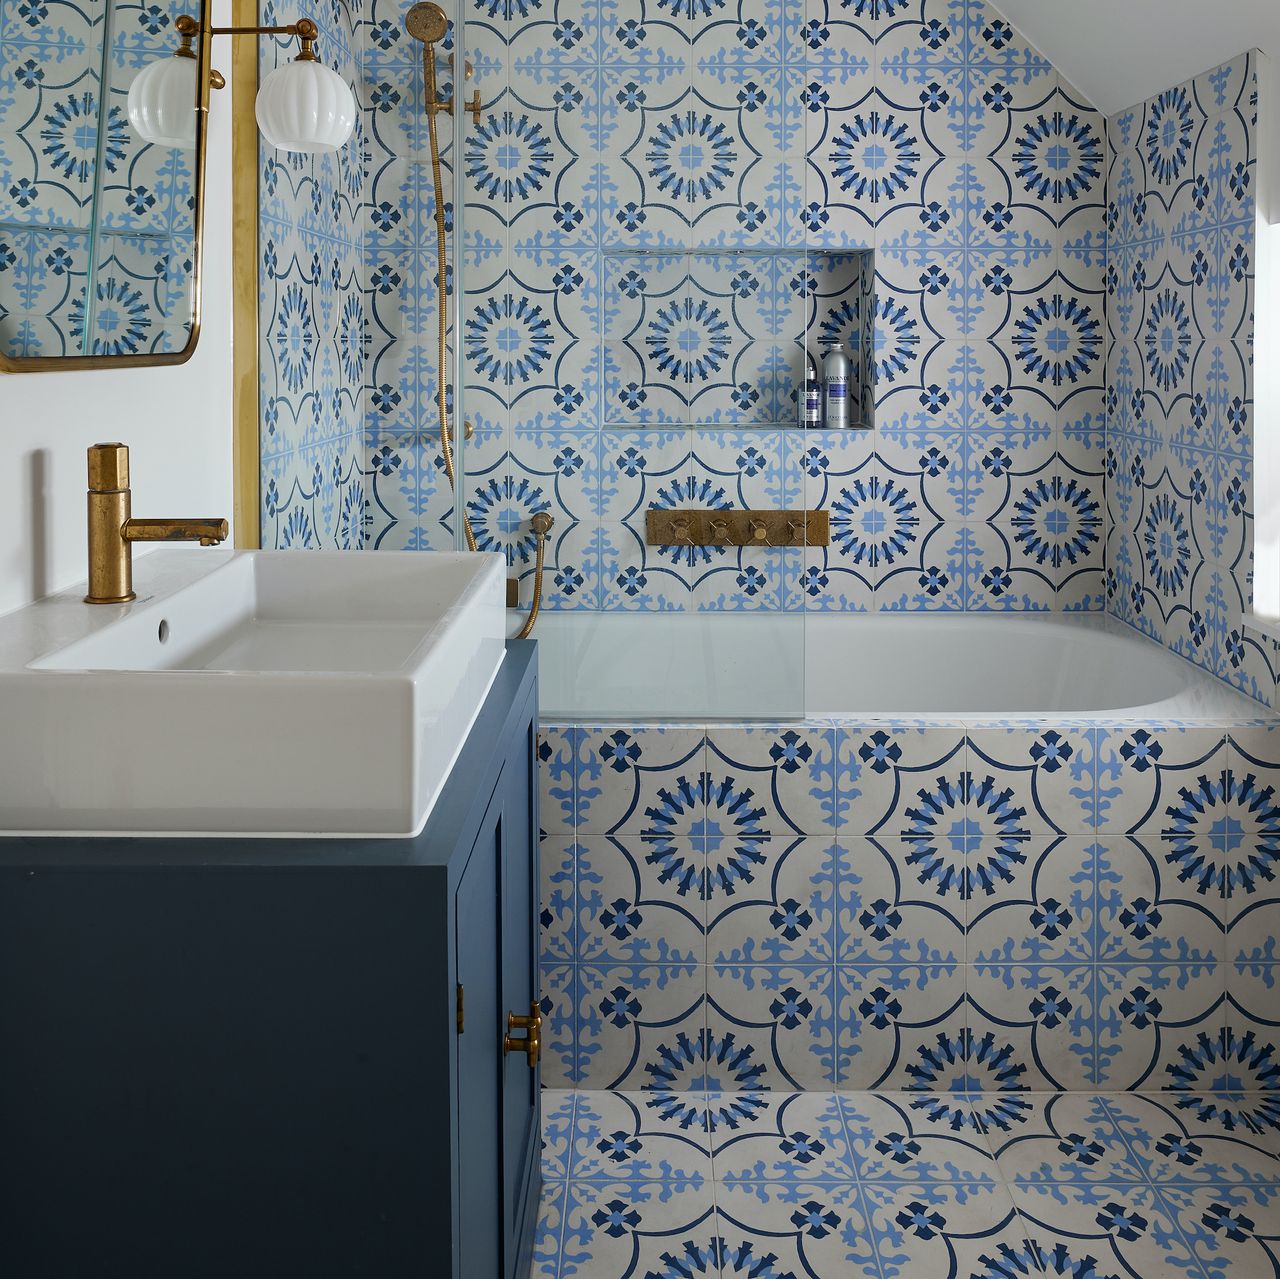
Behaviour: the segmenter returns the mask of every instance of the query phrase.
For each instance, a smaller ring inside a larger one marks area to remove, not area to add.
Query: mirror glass
[[[0,367],[43,367],[43,361],[76,358],[168,362],[190,353],[196,326],[197,162],[201,137],[182,147],[148,146],[130,126],[126,107],[130,85],[141,70],[179,47],[174,22],[184,11],[199,19],[198,5],[162,0],[0,0]]]

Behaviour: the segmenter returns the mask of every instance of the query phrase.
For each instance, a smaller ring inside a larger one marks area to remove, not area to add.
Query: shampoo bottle
[[[825,425],[828,430],[847,429],[850,425],[849,382],[849,362],[839,341],[834,339],[823,342],[826,349],[822,360],[825,406]]]

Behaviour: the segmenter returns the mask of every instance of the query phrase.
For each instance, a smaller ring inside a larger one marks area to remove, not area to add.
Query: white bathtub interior
[[[842,614],[800,615],[573,613],[544,613],[538,624],[542,716],[549,721],[638,721],[786,720],[806,717],[915,716],[983,717],[1053,715],[1203,718],[1257,713],[1257,705],[1130,628],[1102,616]]]

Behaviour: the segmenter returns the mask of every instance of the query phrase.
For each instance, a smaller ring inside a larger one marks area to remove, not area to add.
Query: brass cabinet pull
[[[503,1040],[504,1057],[519,1050],[525,1053],[529,1067],[535,1070],[540,1060],[542,1018],[538,1003],[534,1000],[530,1005],[530,1016],[524,1017],[509,1011],[507,1021],[507,1032]],[[516,1037],[512,1032],[523,1029],[527,1034],[522,1038]]]

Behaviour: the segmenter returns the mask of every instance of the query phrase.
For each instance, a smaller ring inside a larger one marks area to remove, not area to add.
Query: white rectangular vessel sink
[[[96,607],[80,602],[81,591],[51,597],[0,621],[0,830],[33,832],[409,836],[420,830],[502,662],[505,639],[505,567],[501,556],[484,554],[161,551],[139,558],[135,569],[136,603]]]

